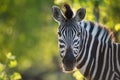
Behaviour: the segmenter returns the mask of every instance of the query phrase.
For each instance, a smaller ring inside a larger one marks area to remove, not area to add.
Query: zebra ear
[[[80,20],[81,22],[82,18],[83,20],[86,14],[86,9],[85,8],[82,8],[78,9],[78,10],[75,16],[75,20],[79,22]]]
[[[59,7],[55,6],[52,7],[52,12],[53,16],[56,21],[60,22],[65,19],[64,18],[64,17],[62,12]]]

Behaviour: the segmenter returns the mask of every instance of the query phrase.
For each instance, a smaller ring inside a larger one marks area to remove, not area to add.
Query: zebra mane
[[[65,3],[64,6],[65,10],[64,14],[66,18],[67,19],[71,19],[73,16],[73,12],[69,4]]]
[[[100,24],[98,24],[100,28],[105,30],[108,34],[109,37],[110,35],[109,40],[113,42],[115,41],[115,37],[113,32],[106,26],[99,23]]]
[[[98,23],[95,23],[90,21],[82,21],[80,22],[81,27],[85,28],[88,31],[88,33],[92,34],[92,36],[95,36],[97,38],[99,37],[99,35],[102,35],[102,37],[104,37],[107,36],[108,40],[106,38],[105,41],[111,41],[114,42],[115,41],[115,38],[113,32],[108,28],[105,25],[102,25]],[[98,36],[97,33],[100,33]],[[96,33],[92,33],[92,32],[96,32]],[[93,31],[91,31],[92,29]],[[102,32],[102,33],[101,33]],[[97,35],[97,36],[96,35]]]

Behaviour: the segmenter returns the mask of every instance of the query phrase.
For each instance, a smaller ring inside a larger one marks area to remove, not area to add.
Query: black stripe
[[[103,63],[104,59],[103,61],[104,57],[104,53],[101,52],[102,43],[101,45],[100,43],[99,53],[96,54],[99,54],[98,63],[98,67],[94,80],[98,80],[100,76],[100,74],[102,70],[101,70],[103,66]]]
[[[93,29],[95,24],[92,22],[90,22],[90,28],[89,33],[92,33]]]
[[[113,58],[115,70],[116,72],[117,70],[116,71],[117,67],[116,54],[116,44],[113,44],[113,48],[114,52],[112,54],[114,55],[112,56]]]
[[[90,71],[90,79],[91,77],[92,76],[95,69],[95,65],[96,61],[95,62],[96,56],[94,60],[93,58],[93,63],[92,67]]]
[[[118,61],[120,57],[117,56],[116,58],[117,53],[116,55],[117,51],[116,50],[117,48],[115,47],[119,47],[117,45],[119,44],[113,44],[114,48],[114,53],[111,53],[115,56],[113,57],[114,59],[114,63],[115,71],[120,74],[120,73],[117,67],[117,59]],[[118,52],[118,54],[119,54],[119,53]]]
[[[63,40],[59,39],[60,44],[61,43],[62,43],[66,44],[65,43]]]
[[[91,52],[90,51],[91,54],[90,59],[85,72],[84,75],[87,76],[88,76],[90,69],[90,67],[94,68],[92,67],[94,66],[91,66],[93,59],[94,60],[96,56],[96,50],[98,49],[96,49],[98,45],[98,40],[94,40]],[[93,65],[94,65],[94,64],[93,63]]]
[[[108,66],[112,69],[110,69],[110,73],[108,79],[109,80],[111,79],[112,75],[114,72],[112,70],[113,66],[112,68],[112,52],[109,53],[111,53],[110,56],[110,66]]]
[[[101,31],[101,29],[99,25],[98,27],[98,31],[95,37],[98,37]]]
[[[84,28],[86,28],[87,27],[87,23],[85,22],[84,24]]]
[[[61,51],[60,52],[60,53],[64,53],[64,50],[63,50]]]
[[[65,27],[65,24],[64,26],[60,25],[59,29],[59,33],[60,31],[62,33],[64,31]]]
[[[78,49],[80,47],[78,46],[73,47]]]
[[[81,59],[84,53],[86,41],[87,39],[87,31],[85,34],[85,39],[83,43],[84,45],[81,47],[83,48],[82,51],[77,60],[77,62]],[[79,68],[79,67],[78,66],[78,68]]]
[[[90,34],[89,37],[87,44],[85,56],[83,60],[79,65],[78,68],[80,68],[84,65],[87,60],[89,51],[90,45],[92,38],[92,36]]]
[[[109,57],[110,59],[109,54],[110,56],[109,51],[109,49],[107,49],[107,55],[105,59],[106,61],[105,67],[103,75],[102,80],[105,80],[107,73],[109,68],[107,67],[111,67],[109,65]],[[110,51],[111,53],[112,51],[113,50]],[[112,49],[111,47],[110,49]],[[105,46],[104,47],[105,49]]]
[[[77,39],[76,38],[73,42],[73,44],[77,42],[79,40]]]
[[[91,58],[95,59],[94,60],[93,65],[90,72],[90,75],[91,77],[95,68],[95,63],[96,61],[95,62],[96,58],[97,49],[96,49],[98,46],[98,40],[94,41],[94,42],[91,53]]]
[[[108,36],[108,32],[106,32],[105,38],[105,42]]]
[[[101,40],[103,41],[104,36],[102,36]],[[105,32],[105,30],[103,34],[107,33]]]
[[[118,59],[117,59],[119,63],[120,66],[120,44],[116,44],[118,45]]]
[[[110,73],[108,79],[109,80],[111,80],[111,78],[114,72],[111,70],[110,69]]]
[[[60,46],[59,44],[60,48],[65,48],[65,45],[60,44]]]

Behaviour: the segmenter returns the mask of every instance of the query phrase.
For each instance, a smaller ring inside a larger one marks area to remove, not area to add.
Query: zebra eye
[[[58,35],[61,36],[61,34],[62,33],[58,32]]]
[[[78,38],[80,36],[80,32],[78,32],[77,34]]]

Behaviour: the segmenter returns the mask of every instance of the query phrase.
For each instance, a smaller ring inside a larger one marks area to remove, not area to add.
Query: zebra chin
[[[72,73],[76,71],[78,69],[75,67],[71,69],[67,69],[63,67],[62,69],[64,73]]]
[[[71,73],[75,71],[77,69],[75,65],[71,66],[67,66],[63,64],[62,63],[62,68],[63,72],[67,73]]]

